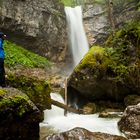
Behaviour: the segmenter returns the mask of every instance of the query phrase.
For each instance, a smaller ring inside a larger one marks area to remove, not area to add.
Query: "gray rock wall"
[[[65,20],[64,7],[60,4],[59,0],[1,0],[0,7],[0,29],[7,34],[9,40],[13,41],[39,54],[50,58],[55,61],[60,61],[65,59],[67,51],[67,41],[66,24]],[[111,30],[111,24],[109,19],[108,4],[103,1],[101,3],[97,3],[93,0],[87,0],[87,3],[83,7],[83,14],[84,24],[87,36],[90,46],[96,43],[103,43],[107,36]],[[116,28],[124,24],[126,21],[135,19],[140,17],[137,11],[137,4],[140,0],[128,0],[130,1],[124,0],[113,0],[113,14],[112,18],[114,22]]]
[[[57,60],[55,59],[62,61],[60,60],[64,59],[59,57],[63,51],[65,47],[65,39],[66,35],[65,30],[65,20],[64,15],[63,8],[57,0],[1,0],[0,13],[0,29],[5,32],[10,40],[20,44],[29,49],[44,56],[51,58],[53,60]]]
[[[88,39],[90,45],[92,45],[95,43],[97,43],[102,44],[105,40],[108,35],[111,31],[112,30],[111,23],[109,17],[109,3],[106,2],[108,1],[103,1],[103,0],[99,3],[96,2],[92,0],[89,1],[91,2],[88,2],[85,4],[83,12],[84,16],[84,20],[85,28]],[[120,27],[125,23],[129,21],[131,21],[135,19],[139,19],[140,17],[140,12],[138,12],[137,8],[139,0],[112,0],[113,3],[112,8],[112,19],[114,23],[116,29]]]

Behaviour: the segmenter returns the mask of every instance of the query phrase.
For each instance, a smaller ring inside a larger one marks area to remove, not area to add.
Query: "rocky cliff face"
[[[7,0],[3,0],[1,1],[0,10],[0,26],[1,30],[5,32],[10,40],[22,45],[27,48],[41,55],[51,58],[53,60],[57,60],[55,59],[62,61],[60,60],[64,59],[59,57],[63,51],[65,47],[65,20],[63,10],[63,6],[62,8],[59,2],[59,5],[57,0],[38,0]]]
[[[138,12],[137,8],[139,0],[114,0],[110,3],[106,1],[101,1],[97,3],[97,2],[90,0],[90,3],[89,1],[85,4],[83,13],[84,15],[84,22],[87,35],[88,39],[90,45],[93,45],[95,43],[103,43],[110,32],[111,31],[114,29],[114,30],[123,25],[127,22],[135,19],[139,19],[140,15],[140,12]]]
[[[67,40],[66,34],[67,36],[66,30],[65,15],[63,9],[65,9],[61,5],[59,0],[33,0],[35,1],[29,0],[1,0],[0,7],[0,29],[6,33],[7,33],[8,39],[20,44],[25,47],[41,55],[51,58],[51,60],[55,60],[59,61],[64,60],[66,53]],[[83,9],[84,21],[85,28],[88,40],[90,45],[92,45],[95,43],[103,43],[109,32],[114,28],[121,26],[125,22],[140,17],[137,11],[137,5],[140,0],[128,0],[130,1],[124,0],[114,0],[113,3],[107,3],[103,0],[99,3],[92,0],[88,0],[85,4]]]

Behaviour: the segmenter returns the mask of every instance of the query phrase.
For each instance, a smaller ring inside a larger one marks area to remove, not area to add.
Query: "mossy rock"
[[[38,108],[43,111],[45,109],[49,109],[51,108],[51,104],[50,95],[51,89],[49,83],[47,81],[38,79],[34,77],[28,77],[24,75],[20,74],[16,74],[12,72],[11,73],[7,73],[7,84],[13,87],[20,89],[22,91],[27,94],[31,101],[33,101],[33,103],[35,103]]]
[[[3,117],[3,120],[6,116],[4,114],[7,112],[9,113],[10,112],[14,114],[16,116],[20,118],[21,118],[27,113],[32,111],[33,110],[33,106],[35,106],[30,100],[28,96],[20,91],[16,89],[12,88],[2,89],[1,87],[0,92],[0,112],[1,118],[0,116],[1,122]],[[3,113],[4,113],[3,116],[2,113]]]
[[[133,94],[134,95],[129,95],[124,98],[124,100],[125,106],[136,105],[139,103],[140,103],[140,96]]]
[[[77,96],[82,95],[84,99],[88,99],[89,101],[110,100],[119,102],[123,102],[125,96],[131,94],[135,94],[140,95],[140,59],[139,55],[140,49],[140,30],[139,26],[140,24],[135,23],[131,23],[120,30],[116,32],[116,34],[110,36],[104,46],[95,46],[91,47],[87,54],[84,57],[74,70],[74,71],[69,78],[68,83],[68,96]]]
[[[27,95],[16,89],[12,88],[6,88],[4,89],[0,88],[0,130],[0,139],[35,139],[37,140],[39,137],[39,122],[42,121],[43,115],[39,110],[33,103],[29,98]]]

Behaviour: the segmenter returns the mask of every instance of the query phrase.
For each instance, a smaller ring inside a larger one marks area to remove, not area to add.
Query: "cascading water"
[[[82,14],[82,8],[81,6],[77,6],[73,8],[71,7],[65,7],[66,19],[67,19],[68,27],[69,30],[68,31],[69,38],[71,50],[72,51],[73,61],[74,65],[73,63],[74,68],[80,61],[87,52],[89,48],[88,43],[84,29],[83,25]]]
[[[98,114],[90,115],[80,115],[68,113],[67,116],[64,116],[64,110],[59,108],[52,105],[52,109],[50,110],[45,110],[44,113],[44,120],[40,125],[40,140],[44,140],[46,136],[52,133],[57,132],[61,132],[69,130],[75,127],[81,127],[94,132],[103,132],[107,133],[120,135],[120,133],[117,127],[117,123],[119,119],[120,118],[114,119],[108,119],[98,118]],[[70,45],[72,52],[74,64],[73,66],[76,66],[80,61],[89,49],[88,44],[83,25],[82,18],[82,10],[81,6],[76,6],[75,8],[67,7],[65,7],[65,10],[68,24]],[[57,94],[51,93],[51,98],[60,102],[64,103],[63,99]]]
[[[98,118],[98,114],[90,115],[81,115],[70,113],[67,114],[67,116],[64,116],[64,110],[56,107],[54,106],[53,105],[51,110],[45,110],[44,113],[44,120],[41,124],[40,122],[40,131],[42,138],[39,140],[43,140],[43,137],[47,137],[46,136],[55,132],[63,132],[71,129],[75,127],[79,127],[84,128],[90,131],[97,132],[102,132],[112,134],[120,135],[120,133],[117,127],[117,123],[119,119],[120,118],[108,119],[102,118]],[[64,103],[63,99],[62,98],[59,94],[53,93],[51,93],[51,98],[60,102]]]

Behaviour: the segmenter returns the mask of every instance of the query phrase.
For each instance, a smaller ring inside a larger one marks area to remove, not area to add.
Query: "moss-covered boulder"
[[[12,88],[6,88],[4,89],[0,88],[0,139],[7,140],[17,140],[22,139],[38,140],[39,138],[39,122],[43,121],[42,120],[42,114],[39,110],[28,97],[27,95],[16,89]]]
[[[25,93],[27,94],[31,101],[33,101],[33,102],[40,110],[49,109],[51,108],[50,95],[51,89],[49,83],[45,80],[39,79],[39,78],[28,75],[25,75],[21,72],[14,72],[12,71],[7,73],[7,83],[9,86],[14,87],[19,89]]]
[[[140,39],[140,28],[139,23],[135,22],[127,25],[122,29],[118,31],[114,34],[109,37],[104,46],[93,46],[85,56],[78,66],[77,66],[72,74],[69,78],[68,85],[68,96],[71,96],[73,101],[75,97],[81,95],[89,100],[93,101],[106,100],[119,101],[123,101],[125,96],[131,94],[136,94],[140,95]]]

